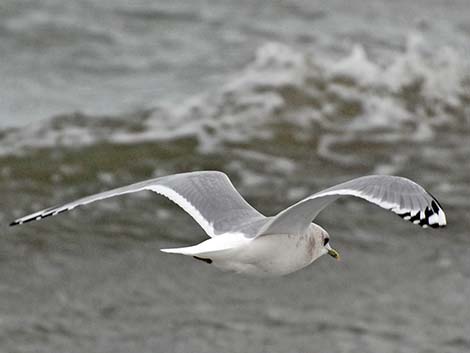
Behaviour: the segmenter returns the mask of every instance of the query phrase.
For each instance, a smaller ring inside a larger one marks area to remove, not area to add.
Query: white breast
[[[212,258],[214,265],[224,270],[228,270],[252,275],[263,276],[275,276],[284,275],[298,270],[312,263],[314,259],[318,257],[316,253],[314,238],[309,233],[302,236],[288,235],[282,234],[265,236],[255,239],[243,246],[232,250],[230,254],[226,252],[223,257],[216,256]]]

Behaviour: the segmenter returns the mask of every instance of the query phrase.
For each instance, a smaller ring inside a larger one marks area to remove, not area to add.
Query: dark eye
[[[328,244],[329,240],[329,238],[325,238],[324,241],[324,246],[326,246]]]

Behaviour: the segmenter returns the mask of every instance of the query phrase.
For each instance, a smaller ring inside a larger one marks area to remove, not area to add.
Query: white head
[[[339,253],[331,247],[330,242],[330,237],[328,233],[321,227],[313,223],[312,223],[309,228],[313,237],[314,242],[312,252],[313,260],[323,255],[328,254],[334,258],[338,260],[340,259]]]

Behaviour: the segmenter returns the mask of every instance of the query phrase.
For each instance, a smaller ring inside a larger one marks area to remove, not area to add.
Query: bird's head
[[[317,225],[312,223],[311,226],[314,235],[315,241],[315,246],[318,250],[317,257],[327,254],[338,260],[341,258],[337,250],[333,249],[330,244],[330,237],[328,233],[321,227]]]
[[[323,252],[331,256],[337,260],[340,260],[340,256],[337,250],[333,249],[330,244],[329,241],[329,236],[327,237],[325,237],[323,241]]]

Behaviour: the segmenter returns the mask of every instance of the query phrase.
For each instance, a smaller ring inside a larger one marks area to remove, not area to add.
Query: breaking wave
[[[334,146],[355,139],[394,141],[404,138],[419,142],[434,137],[437,129],[454,128],[468,124],[469,115],[466,107],[470,101],[470,70],[460,54],[451,48],[442,48],[430,53],[422,38],[414,35],[409,38],[407,48],[384,64],[379,64],[370,59],[362,46],[355,46],[349,55],[337,61],[318,58],[314,54],[301,52],[279,43],[268,43],[258,50],[252,63],[228,80],[218,91],[200,95],[184,101],[179,106],[163,107],[111,117],[88,116],[80,113],[62,115],[26,127],[3,131],[0,138],[1,154],[15,154],[32,148],[77,147],[102,142],[125,144],[147,141],[167,141],[183,137],[195,137],[199,152],[209,152],[226,144],[255,141],[274,141],[280,133],[287,133],[295,140],[318,139],[318,153],[327,158],[341,159],[341,153],[334,151]]]

